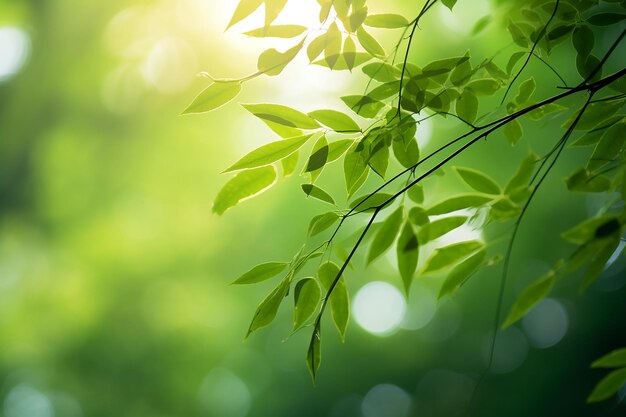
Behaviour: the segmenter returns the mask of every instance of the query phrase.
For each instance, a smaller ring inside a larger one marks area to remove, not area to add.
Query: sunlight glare
[[[406,309],[405,299],[398,289],[390,284],[380,281],[376,281],[367,284],[358,291],[353,302],[353,311],[356,321],[362,328],[370,333],[380,336],[385,336],[390,334],[397,329],[404,317]]]

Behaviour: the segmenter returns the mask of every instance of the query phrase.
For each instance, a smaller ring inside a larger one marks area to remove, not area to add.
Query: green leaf
[[[290,155],[302,147],[312,135],[310,134],[288,139],[281,140],[269,143],[258,148],[250,152],[223,172],[230,172],[238,170],[254,168],[269,165]]]
[[[367,260],[368,265],[379,256],[383,254],[393,243],[402,225],[404,208],[400,205],[393,213],[388,216],[374,236],[373,240],[368,253]]]
[[[471,81],[466,87],[477,95],[492,95],[496,93],[501,87],[500,82],[494,79],[488,78],[482,78],[480,79],[476,79]]]
[[[442,3],[451,10],[457,2],[457,0],[442,0]]]
[[[449,217],[442,218],[426,224],[422,227],[418,233],[418,240],[421,245],[423,245],[431,241],[440,237],[464,224],[469,219],[465,216],[451,216]]]
[[[315,383],[317,371],[319,368],[321,361],[321,329],[318,323],[315,328],[311,338],[307,352],[306,363],[312,378]]]
[[[590,54],[593,49],[595,41],[594,34],[592,30],[586,25],[578,25],[574,30],[572,37],[572,42],[575,49],[580,56],[586,57]]]
[[[304,191],[306,195],[328,203],[334,205],[336,204],[333,199],[330,195],[320,188],[312,184],[302,184],[301,187],[303,191]]]
[[[294,153],[285,158],[281,160],[281,164],[284,178],[288,177],[294,173],[298,163],[299,157],[299,152],[294,152]]]
[[[332,70],[337,71],[350,70],[361,65],[366,62],[370,61],[373,57],[371,55],[365,52],[355,52],[353,56],[353,61],[350,66],[346,60],[346,54],[342,53],[334,57],[336,61],[332,60],[333,64]],[[313,62],[314,65],[318,65],[331,68],[325,59],[321,59]],[[352,57],[352,54],[349,55]]]
[[[416,164],[419,160],[420,154],[419,148],[417,142],[413,136],[409,138],[404,140],[401,139],[392,141],[392,147],[394,155],[398,161],[402,165],[406,168],[409,168]]]
[[[619,236],[616,234],[615,238],[606,241],[594,258],[585,272],[579,291],[581,293],[598,278],[605,268],[607,263],[618,247],[620,242]]]
[[[307,165],[304,172],[311,172],[319,170],[324,167],[328,159],[329,150],[329,146],[326,144],[313,151],[309,158]],[[324,139],[325,142],[324,135],[320,140]]]
[[[286,277],[261,303],[256,310],[246,336],[247,337],[254,331],[266,326],[272,322],[276,315],[281,304],[288,292],[290,284],[290,278]]]
[[[600,230],[600,237],[604,237],[608,234],[604,230],[610,229],[610,234],[620,230],[620,223],[618,218],[614,215],[608,214],[588,219],[567,230],[561,234],[561,237],[568,242],[575,244],[582,244],[587,242],[596,236]]]
[[[593,403],[602,401],[607,399],[616,393],[626,382],[626,368],[621,368],[610,373],[599,382],[594,388],[587,400],[588,403]]]
[[[339,215],[334,212],[329,212],[313,217],[309,225],[308,235],[312,237],[322,232],[332,226],[339,219]]]
[[[207,112],[214,110],[229,102],[237,96],[241,90],[241,85],[237,80],[232,82],[216,82],[212,84],[200,93],[183,112],[183,114],[195,114]]]
[[[360,132],[360,127],[354,120],[344,113],[334,110],[326,110],[318,110],[308,113],[308,115],[323,125],[328,127],[338,132]]]
[[[259,194],[273,185],[276,179],[276,172],[273,166],[264,167],[240,172],[225,184],[218,194],[214,202],[212,210],[216,214],[221,215],[228,209],[234,206],[244,200]]]
[[[455,267],[448,275],[443,283],[438,295],[438,300],[444,296],[454,292],[472,275],[483,265],[486,256],[486,252],[484,249],[479,251]]]
[[[624,98],[612,100],[605,100],[597,102],[593,102],[586,107],[585,111],[576,125],[574,130],[588,130],[597,125],[600,120],[605,120],[617,112],[624,105]],[[582,108],[572,114],[572,116],[560,126],[565,127],[569,127],[573,122]]]
[[[311,278],[304,278],[297,283],[294,290],[294,320],[293,329],[296,330],[303,326],[310,317],[314,314],[321,299],[321,290],[319,285],[315,279]]]
[[[515,146],[523,136],[523,129],[521,123],[517,119],[513,119],[506,123],[503,129],[504,134],[508,141],[512,146]]]
[[[568,190],[580,192],[604,192],[609,190],[611,184],[609,179],[603,176],[593,174],[583,167],[580,167],[569,176],[566,180]]]
[[[304,129],[316,129],[320,127],[318,123],[309,116],[299,111],[286,106],[275,104],[243,104],[243,107],[257,117],[265,121],[269,121],[290,127]]]
[[[423,226],[429,223],[429,219],[427,214],[425,210],[421,206],[417,206],[410,209],[408,217],[412,224],[419,226]]]
[[[375,62],[365,65],[362,69],[363,73],[367,75],[371,78],[375,80],[380,82],[387,83],[395,81],[400,79],[401,74],[401,70],[393,66],[386,63],[380,62]],[[399,84],[393,84],[398,86],[395,89],[397,93],[398,90]]]
[[[470,124],[474,122],[477,116],[479,103],[477,98],[475,94],[470,90],[464,90],[462,94],[459,97],[456,102],[456,113],[458,117]]]
[[[244,19],[250,15],[260,7],[264,2],[264,0],[241,0],[238,5],[226,29],[231,27],[240,21]]]
[[[366,194],[359,197],[353,200],[349,205],[349,209],[356,208],[357,213],[358,212],[372,211],[386,203],[391,204],[392,203],[387,201],[393,196],[391,194],[383,193],[377,193],[373,194]]]
[[[277,275],[287,267],[288,263],[282,262],[268,262],[256,266],[242,275],[234,281],[231,285],[251,284],[261,282],[271,278]]]
[[[356,45],[352,37],[348,36],[344,41],[342,55],[346,64],[347,69],[351,71],[355,67],[356,63],[357,57]]]
[[[467,208],[479,207],[491,201],[493,197],[479,194],[462,194],[450,198],[440,202],[431,207],[427,211],[427,215],[437,215],[444,214]]]
[[[626,122],[621,122],[615,124],[608,129],[597,144],[587,166],[589,170],[593,171],[609,163],[619,160],[619,157],[624,149],[626,144]]]
[[[528,186],[532,177],[534,169],[534,166],[538,159],[537,154],[531,153],[523,159],[518,168],[516,172],[506,185],[505,190],[505,194],[510,194],[517,189],[524,188]]]
[[[383,180],[385,178],[385,174],[388,167],[389,161],[389,149],[385,140],[381,137],[373,145],[369,155],[368,164]]]
[[[535,91],[536,89],[536,83],[534,77],[531,77],[520,85],[517,96],[514,99],[517,104],[520,105],[527,103]]]
[[[350,108],[356,113],[363,117],[368,118],[374,118],[378,113],[381,109],[385,107],[385,104],[379,101],[366,96],[352,95],[350,96],[345,96],[341,97],[342,101]]]
[[[418,240],[411,223],[407,221],[403,227],[397,242],[397,253],[398,269],[402,279],[405,291],[405,294],[409,294],[410,289],[417,266],[419,253],[419,245]]]
[[[607,368],[626,367],[626,348],[620,348],[622,349],[617,349],[602,357],[592,363],[591,366],[594,368]]]
[[[262,37],[287,38],[291,38],[296,37],[303,33],[307,28],[303,26],[290,24],[288,25],[277,25],[265,27],[258,28],[244,33],[245,35],[253,37]]]
[[[259,55],[257,66],[259,72],[271,76],[279,75],[284,69],[297,55],[303,47],[305,38],[303,38],[299,43],[284,52],[281,52],[273,48],[266,50]]]
[[[350,315],[350,307],[349,296],[344,277],[339,277],[329,299],[333,320],[343,341],[344,339]],[[333,283],[337,279],[340,269],[334,262],[326,262],[319,267],[318,271],[318,275],[323,285],[327,292]]]
[[[327,162],[332,162],[338,159],[353,145],[354,141],[350,139],[345,139],[332,142],[327,146],[329,147],[328,154]]]
[[[471,187],[477,191],[488,194],[499,195],[502,191],[499,185],[495,181],[485,174],[477,170],[469,168],[455,167],[457,172],[463,180],[465,182]]]
[[[370,35],[362,26],[356,32],[358,41],[368,53],[375,57],[384,58],[386,54],[384,50],[381,45],[377,42],[375,38]]]
[[[327,40],[326,32],[311,41],[307,48],[307,55],[310,62],[313,62],[324,50],[326,46]]]
[[[484,243],[479,241],[465,241],[456,243],[443,247],[436,248],[432,254],[425,263],[422,269],[422,273],[424,274],[441,270],[441,269],[448,268],[461,261],[470,255],[484,247]]]
[[[511,55],[507,64],[506,72],[510,75],[511,75],[513,69],[519,60],[529,52],[524,52],[520,51],[515,53]]]
[[[324,53],[324,57],[325,61],[329,68],[333,69],[341,53],[342,41],[342,34],[339,29],[336,23],[333,22],[327,31],[326,42]]]
[[[528,286],[519,296],[511,308],[507,317],[502,326],[502,328],[507,328],[516,322],[524,316],[539,302],[549,295],[555,282],[556,276],[553,270],[544,275]]]
[[[609,26],[621,22],[626,19],[626,14],[614,13],[599,13],[588,18],[587,22],[595,26]]]
[[[356,150],[363,147],[362,142],[359,142],[349,150],[344,159],[344,174],[346,185],[346,189],[349,196],[353,195],[358,190],[362,184],[362,177],[367,175],[367,170],[368,168],[365,156],[363,150]]]
[[[472,35],[476,35],[483,31],[489,24],[492,20],[492,16],[490,14],[479,19],[474,25],[472,31],[471,30]]]
[[[347,29],[352,33],[353,33],[363,24],[367,17],[368,10],[367,7],[363,7],[357,8],[357,4],[352,4],[352,12],[349,17],[347,21]],[[346,23],[344,19],[344,26]]]
[[[409,25],[408,20],[403,16],[396,14],[375,14],[373,15],[369,15],[365,20],[364,24],[370,27],[381,28],[403,28]]]
[[[408,196],[410,200],[418,204],[422,204],[424,200],[424,194],[422,185],[418,183],[411,186],[407,192],[407,196]]]
[[[288,0],[265,0],[265,26],[269,26],[278,16],[284,8]]]

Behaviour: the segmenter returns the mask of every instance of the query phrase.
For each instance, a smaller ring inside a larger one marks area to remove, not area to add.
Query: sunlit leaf
[[[255,168],[271,164],[284,158],[290,155],[302,147],[311,136],[311,134],[298,137],[271,142],[256,149],[246,155],[223,172],[230,172],[245,169]]]
[[[547,296],[551,291],[556,278],[554,271],[550,271],[545,275],[541,277],[528,286],[518,297],[509,312],[509,313],[502,326],[503,328],[507,328],[516,322],[528,313],[533,307]]]
[[[457,172],[468,185],[477,191],[488,194],[497,195],[501,193],[501,188],[495,181],[485,174],[479,171],[470,168],[456,167]]]
[[[364,49],[373,56],[381,58],[385,58],[385,51],[375,38],[370,35],[362,26],[356,31],[359,42]]]
[[[403,214],[404,208],[400,205],[393,213],[388,216],[375,234],[367,256],[367,263],[370,263],[386,251],[391,246],[399,232],[403,219]]]
[[[288,0],[265,0],[265,26],[269,26],[278,16],[282,11],[287,3]]]
[[[183,114],[192,114],[208,112],[216,109],[229,102],[237,96],[241,90],[241,84],[237,80],[232,82],[216,82],[212,84],[200,93],[183,112]]]
[[[342,52],[342,55],[345,62],[348,70],[352,70],[355,66],[357,56],[356,45],[352,37],[348,36],[344,41]]]
[[[436,248],[430,257],[426,261],[422,269],[423,274],[438,271],[445,268],[449,268],[484,247],[484,243],[479,241],[465,241],[452,244],[447,246]]]
[[[332,284],[336,281],[336,285],[333,289],[329,299],[333,320],[337,328],[342,339],[344,340],[350,316],[350,306],[348,290],[343,276],[338,278],[340,269],[334,262],[326,262],[319,267],[318,272],[318,276],[327,292],[330,289]]]
[[[256,116],[265,121],[268,121],[290,127],[304,129],[316,129],[320,127],[318,123],[309,116],[299,111],[286,106],[275,104],[243,104],[244,108]]]
[[[568,242],[576,244],[583,244],[595,237],[605,237],[615,233],[619,232],[621,225],[619,220],[615,215],[609,214],[591,218],[586,220],[567,230],[561,234],[561,237]]]
[[[318,324],[314,330],[307,352],[306,363],[312,378],[315,383],[317,372],[321,362],[321,330]]]
[[[287,294],[290,284],[290,279],[287,277],[262,301],[255,312],[246,336],[247,338],[252,332],[270,324],[274,319],[282,302]]]
[[[579,291],[584,292],[588,286],[592,284],[600,275],[604,270],[607,263],[618,247],[620,242],[619,236],[617,234],[615,237],[606,241],[593,259],[585,272]]]
[[[521,123],[516,119],[512,119],[506,123],[503,129],[504,134],[508,141],[512,146],[515,146],[523,136],[523,129]]]
[[[386,203],[387,204],[392,204],[387,201],[391,198],[391,194],[383,193],[377,193],[373,194],[369,194],[363,195],[353,200],[349,205],[350,209],[355,208],[358,212],[371,211]]]
[[[277,275],[281,272],[287,267],[288,263],[282,262],[268,262],[256,266],[242,275],[231,284],[251,284],[261,282],[271,278]]]
[[[440,237],[464,224],[469,219],[465,216],[451,216],[436,220],[424,225],[417,234],[419,243],[423,245],[431,241]]]
[[[368,26],[378,28],[403,28],[409,25],[408,20],[403,16],[395,14],[375,14],[367,16],[364,23]]]
[[[430,215],[440,215],[467,208],[479,207],[491,201],[493,197],[479,194],[461,194],[439,202],[431,207],[426,211]]]
[[[451,10],[457,2],[457,0],[442,0],[442,3]]]
[[[299,43],[284,52],[281,52],[273,48],[267,50],[259,55],[257,66],[259,72],[271,76],[279,75],[288,64],[295,58],[302,48],[304,44],[304,38]]]
[[[304,191],[306,195],[328,203],[334,205],[336,204],[333,199],[330,195],[320,188],[312,184],[302,184],[301,187],[303,191]]]
[[[486,250],[481,250],[476,253],[455,267],[448,275],[443,283],[437,298],[441,298],[456,291],[463,283],[483,265],[486,255]]]
[[[316,235],[322,232],[332,226],[339,219],[339,215],[334,212],[329,212],[313,217],[309,225],[308,233],[311,237]]]
[[[321,290],[319,285],[315,279],[311,278],[306,278],[299,281],[294,288],[294,318],[293,329],[295,330],[303,326],[310,317],[314,314],[321,299]]]
[[[398,266],[398,270],[402,278],[405,294],[409,294],[410,289],[417,266],[419,253],[419,243],[411,222],[405,222],[397,242],[396,251]]]
[[[334,110],[324,109],[326,110],[318,110],[308,113],[308,115],[322,124],[338,132],[359,132],[360,128],[356,122],[349,116],[341,112]]]
[[[496,93],[500,89],[501,85],[497,80],[489,78],[482,78],[473,80],[467,84],[466,88],[472,91],[477,95],[492,95]]]
[[[475,94],[470,90],[464,90],[456,102],[456,113],[460,118],[468,123],[473,123],[477,116],[479,103],[477,98]]]
[[[260,7],[264,2],[264,0],[240,0],[236,9],[227,27],[227,29],[250,15]]]
[[[218,194],[215,200],[212,208],[213,212],[219,215],[223,214],[226,210],[234,206],[244,200],[259,194],[273,185],[276,179],[276,172],[274,166],[268,166],[255,169],[243,171],[237,174],[225,184]]]
[[[536,83],[534,77],[532,77],[520,84],[517,96],[514,99],[517,104],[521,105],[527,103],[530,99],[536,89]]]

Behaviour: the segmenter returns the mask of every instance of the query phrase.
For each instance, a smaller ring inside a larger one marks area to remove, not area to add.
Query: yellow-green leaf
[[[228,209],[243,201],[261,193],[273,185],[276,179],[276,172],[274,166],[267,166],[265,167],[243,171],[237,174],[225,184],[218,194],[214,202],[212,210],[216,214],[221,215]]]
[[[315,279],[311,278],[306,278],[299,281],[296,285],[294,291],[294,318],[293,329],[295,330],[303,326],[310,317],[314,314],[321,299],[321,290],[319,285]]]
[[[551,271],[538,279],[527,287],[519,296],[513,305],[502,327],[506,328],[515,323],[530,311],[534,306],[548,295],[552,289],[556,278],[554,271]]]
[[[218,108],[229,102],[237,96],[241,90],[241,85],[237,80],[232,82],[216,82],[212,84],[200,93],[183,112],[183,114],[194,114],[208,112]]]
[[[231,284],[251,284],[261,282],[271,278],[277,275],[285,269],[288,263],[282,262],[268,262],[256,266],[242,275]]]
[[[293,138],[276,141],[262,146],[254,150],[243,157],[223,172],[230,172],[245,169],[255,168],[271,164],[284,158],[290,155],[302,147],[311,136],[310,134]]]

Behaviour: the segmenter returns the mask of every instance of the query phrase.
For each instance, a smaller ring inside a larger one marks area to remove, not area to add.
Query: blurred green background
[[[418,280],[405,309],[391,256],[363,271],[359,264],[347,277],[355,310],[344,345],[327,325],[319,383],[313,387],[304,363],[308,331],[289,337],[290,311],[284,306],[275,324],[243,340],[252,312],[272,284],[244,288],[227,286],[237,276],[260,261],[290,259],[304,241],[309,217],[324,211],[323,204],[303,198],[298,177],[288,179],[251,202],[245,202],[220,218],[211,214],[211,202],[226,178],[218,174],[245,152],[273,139],[272,133],[235,103],[207,115],[182,117],[178,114],[209,81],[197,75],[201,70],[220,77],[244,76],[254,71],[258,53],[269,46],[285,47],[289,42],[251,40],[237,33],[249,27],[244,24],[223,32],[236,4],[234,0],[149,0],[94,2],[63,0],[0,0],[0,416],[11,417],[311,416],[360,417],[461,416],[467,408],[474,382],[485,366],[499,276],[497,267],[475,277],[455,298],[434,302],[440,280]],[[626,342],[624,257],[615,261],[585,296],[578,296],[576,280],[563,283],[523,321],[501,335],[492,373],[480,389],[472,411],[481,416],[621,415],[626,409],[617,399],[590,408],[583,401],[604,372],[589,369],[589,362]],[[516,250],[507,300],[571,249],[560,242],[558,234],[598,208],[608,196],[587,197],[567,194],[562,179],[585,155],[568,152],[527,217]],[[364,77],[308,66],[303,59],[279,77],[249,82],[237,102],[276,102],[307,110],[342,107],[338,96],[360,92]],[[425,23],[412,52],[416,63],[471,50],[476,60],[510,44],[502,25],[494,24],[476,38],[467,35],[478,18],[495,11],[487,0],[461,2],[455,15],[440,7]],[[503,182],[514,172],[516,161],[527,153],[528,145],[511,146],[495,139],[466,155],[459,165],[477,165]],[[554,143],[562,117],[525,126],[527,139],[539,153]],[[419,127],[418,138],[425,152],[460,128],[453,123],[436,121]],[[281,20],[315,22],[317,7],[313,0],[292,0]],[[414,15],[418,6],[412,1],[370,0],[370,10]],[[548,95],[558,82],[543,67],[533,65],[528,69]],[[441,195],[455,188],[455,181],[438,181],[432,188]],[[330,189],[341,190],[340,171],[323,179]],[[486,232],[486,239],[499,239],[511,230],[507,225]],[[577,80],[572,65],[562,65],[563,76]],[[567,63],[569,48],[556,49],[555,57]],[[398,34],[380,34],[390,48]]]

